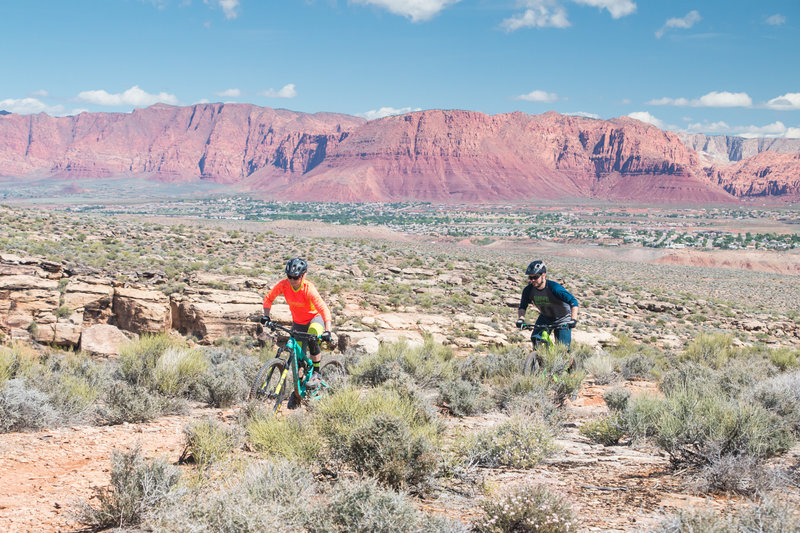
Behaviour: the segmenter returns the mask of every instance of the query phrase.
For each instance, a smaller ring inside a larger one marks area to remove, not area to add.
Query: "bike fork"
[[[277,386],[275,390],[275,394],[277,398],[275,406],[273,410],[276,415],[279,411],[282,403],[281,392],[283,387],[286,382],[286,377],[288,373],[288,367],[283,370]]]

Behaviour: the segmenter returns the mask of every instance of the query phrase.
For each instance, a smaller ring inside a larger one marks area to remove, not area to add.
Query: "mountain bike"
[[[555,330],[570,329],[574,327],[575,323],[573,320],[565,324],[543,324],[538,326],[543,328],[541,332],[531,336],[534,350],[527,357],[522,369],[524,375],[532,375],[537,374],[540,370],[544,371],[544,362],[540,350],[541,345],[551,354],[555,348],[556,338]],[[569,358],[562,370],[570,370],[574,364],[574,358]],[[525,330],[532,330],[537,328],[537,324],[523,324],[520,329]]]
[[[290,337],[284,346],[279,346],[275,357],[261,367],[250,390],[250,399],[261,399],[274,402],[273,413],[277,414],[284,400],[288,398],[290,404],[300,405],[304,400],[316,400],[331,390],[331,385],[344,378],[346,371],[343,362],[337,358],[330,358],[320,364],[320,384],[313,388],[305,386],[312,373],[312,362],[307,353],[308,343],[313,339],[319,340],[321,336],[289,329],[273,321],[267,321],[262,324],[274,331],[282,331]]]

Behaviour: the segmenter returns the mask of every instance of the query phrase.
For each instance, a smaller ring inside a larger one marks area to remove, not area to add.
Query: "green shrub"
[[[436,454],[429,440],[421,436],[413,436],[405,421],[396,416],[378,414],[352,434],[342,454],[343,460],[359,473],[373,476],[382,484],[395,489],[411,487],[420,490],[427,484],[437,465]]]
[[[502,382],[519,374],[523,364],[527,357],[527,351],[517,345],[498,349],[487,353],[473,353],[465,359],[457,361],[457,374],[466,380],[477,382],[497,378]]]
[[[728,516],[721,516],[712,511],[680,512],[664,519],[661,523],[651,530],[651,533],[698,532],[719,533],[788,533],[800,530],[800,521],[791,506],[773,501],[767,500],[738,509],[732,514]]]
[[[305,468],[289,461],[278,461],[251,465],[243,472],[234,472],[222,479],[213,478],[211,483],[173,492],[150,513],[143,525],[143,530],[176,533],[195,533],[199,531],[212,531],[222,533],[259,533],[268,531],[303,530],[303,518],[310,512],[310,499],[316,496],[313,475]]]
[[[305,526],[309,533],[371,533],[379,531],[383,533],[403,533],[419,531],[421,517],[415,506],[403,495],[377,486],[374,480],[364,479],[353,481],[344,481],[337,483],[330,492],[327,504],[316,507],[307,520]]]
[[[791,430],[778,416],[751,402],[727,399],[719,393],[694,390],[685,390],[674,393],[662,402],[662,408],[655,429],[655,439],[658,445],[670,454],[672,462],[676,464],[684,463],[701,465],[708,464],[716,455],[747,456],[758,458],[767,458],[787,450],[793,442]]]
[[[60,421],[59,415],[49,402],[49,397],[45,393],[27,387],[23,379],[11,379],[5,382],[4,388],[0,389],[0,433],[14,432],[32,429],[38,429],[57,425]]]
[[[202,378],[202,382],[207,392],[207,401],[210,406],[215,407],[227,408],[247,398],[249,391],[249,382],[245,379],[245,374],[239,365],[232,361],[226,361],[222,363],[211,367]]]
[[[769,358],[771,363],[782,372],[796,368],[800,365],[800,350],[785,347],[771,351]]]
[[[181,462],[191,462],[197,464],[201,469],[224,458],[241,444],[241,435],[237,429],[226,425],[209,418],[205,418],[188,426],[183,430],[186,442],[181,458]]]
[[[755,386],[750,393],[753,399],[767,410],[781,417],[796,434],[800,434],[800,371],[795,371],[787,374],[782,374],[762,382]]]
[[[570,507],[562,498],[552,493],[544,486],[528,486],[522,485],[500,495],[483,500],[480,505],[485,515],[473,524],[475,531],[482,533],[565,533],[576,530],[577,522]]]
[[[323,447],[323,442],[315,426],[301,413],[293,413],[276,419],[270,411],[261,415],[254,416],[245,422],[245,428],[248,442],[256,451],[270,456],[274,456],[305,464],[312,464],[319,460],[320,454]]]
[[[583,368],[593,377],[595,382],[602,385],[610,383],[618,379],[618,375],[616,371],[616,360],[610,356],[606,355],[594,355],[583,361]]]
[[[414,436],[423,435],[435,442],[443,428],[425,406],[388,389],[369,389],[362,391],[351,388],[344,388],[317,401],[314,411],[314,425],[326,442],[329,449],[335,451],[348,442],[355,429],[362,426],[379,413],[398,417],[405,421]]]
[[[624,426],[632,438],[637,441],[642,441],[657,434],[657,428],[663,409],[663,400],[651,394],[644,394],[628,400],[625,410],[622,413]]]
[[[466,461],[481,466],[493,468],[500,466],[507,466],[515,468],[532,468],[543,459],[556,451],[555,438],[555,432],[553,428],[539,420],[519,416],[515,416],[493,428],[481,431],[469,437],[462,453]]]
[[[172,397],[183,395],[192,387],[199,383],[208,366],[208,361],[203,353],[198,350],[169,346],[158,358],[153,373],[156,388],[159,392]]]
[[[763,460],[747,456],[727,456],[713,457],[710,462],[698,474],[693,488],[702,493],[724,493],[745,495],[764,494],[775,488],[778,483],[778,476],[764,464]]]
[[[454,364],[452,350],[434,342],[431,337],[427,337],[422,347],[411,347],[403,340],[393,343],[385,343],[381,345],[377,354],[361,358],[354,367],[350,369],[350,373],[357,382],[373,385],[378,385],[402,372],[409,374],[420,386],[432,386],[443,380],[452,378],[454,374]]]
[[[144,387],[134,385],[121,381],[114,381],[105,392],[104,402],[99,411],[100,417],[105,423],[113,425],[126,422],[131,423],[147,422],[165,414],[182,412],[185,407],[180,401],[166,399],[152,393]]]
[[[580,434],[585,436],[594,442],[607,446],[617,445],[620,439],[625,435],[625,431],[621,415],[617,414],[612,414],[592,421],[585,424],[579,429]]]
[[[41,366],[39,361],[40,355],[35,349],[28,344],[18,342],[14,342],[7,346],[0,346],[0,388],[5,381],[17,377],[29,377],[39,372]]]
[[[152,389],[156,389],[155,370],[158,361],[162,354],[172,347],[180,347],[179,343],[164,333],[155,335],[143,335],[139,339],[126,344],[120,347],[120,354],[117,360],[118,366],[118,377],[130,384],[144,386]]]
[[[490,410],[494,406],[494,402],[491,398],[488,390],[483,384],[461,379],[445,381],[439,385],[439,393],[437,401],[438,405],[446,406],[453,415],[460,417],[473,415],[483,413]]]
[[[179,481],[179,470],[162,460],[145,461],[138,447],[125,453],[115,452],[112,457],[111,484],[109,488],[97,490],[96,496],[100,506],[94,508],[85,503],[80,513],[79,522],[92,530],[98,530],[116,527],[135,526],[141,522],[146,511],[152,508],[165,498],[171,488]]]
[[[735,355],[735,350],[733,347],[733,337],[728,334],[717,333],[713,334],[701,333],[689,344],[684,352],[680,355],[679,360],[684,361],[689,361],[711,367],[715,369],[719,369],[727,362],[730,357]]]
[[[693,389],[711,392],[720,389],[719,376],[715,371],[703,365],[693,362],[686,361],[681,363],[675,368],[666,372],[659,384],[659,388],[666,396],[670,396],[674,391]]]
[[[603,398],[609,408],[613,412],[619,412],[624,411],[631,396],[630,390],[622,388],[613,388],[608,390],[604,393]]]
[[[642,352],[637,353],[623,358],[620,363],[620,367],[622,374],[625,379],[638,378],[646,379],[652,377],[654,369],[658,368],[659,365],[655,357],[649,353]]]

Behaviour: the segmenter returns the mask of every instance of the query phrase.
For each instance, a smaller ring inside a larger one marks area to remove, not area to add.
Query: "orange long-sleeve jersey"
[[[279,295],[283,295],[290,309],[293,322],[300,324],[308,324],[317,314],[321,315],[326,324],[331,322],[331,314],[328,307],[321,297],[315,286],[311,281],[304,279],[300,288],[296,292],[291,286],[288,280],[284,278],[273,286],[264,299],[263,306],[265,310],[269,310],[275,298]]]

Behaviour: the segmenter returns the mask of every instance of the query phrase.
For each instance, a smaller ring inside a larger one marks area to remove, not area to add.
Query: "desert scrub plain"
[[[109,276],[119,285],[141,285],[176,294],[198,283],[236,292],[251,279],[276,281],[287,258],[301,254],[311,261],[311,276],[332,308],[339,332],[371,332],[390,319],[410,340],[384,341],[376,351],[344,350],[350,377],[322,401],[271,417],[265,406],[245,399],[256,370],[275,352],[272,342],[245,337],[218,339],[211,346],[174,334],[143,335],[124,346],[118,358],[108,360],[7,339],[0,349],[0,527],[14,531],[124,528],[131,531],[265,531],[283,526],[311,531],[797,531],[800,376],[796,276],[546,256],[552,279],[560,280],[582,303],[580,330],[587,341],[572,348],[578,368],[566,373],[564,352],[546,352],[548,374],[521,376],[518,368],[528,349],[525,337],[512,329],[525,265],[538,250],[533,242],[529,251],[456,246],[448,242],[349,227],[221,221],[126,218],[2,208],[0,254],[31,255],[66,266],[70,272]]]

